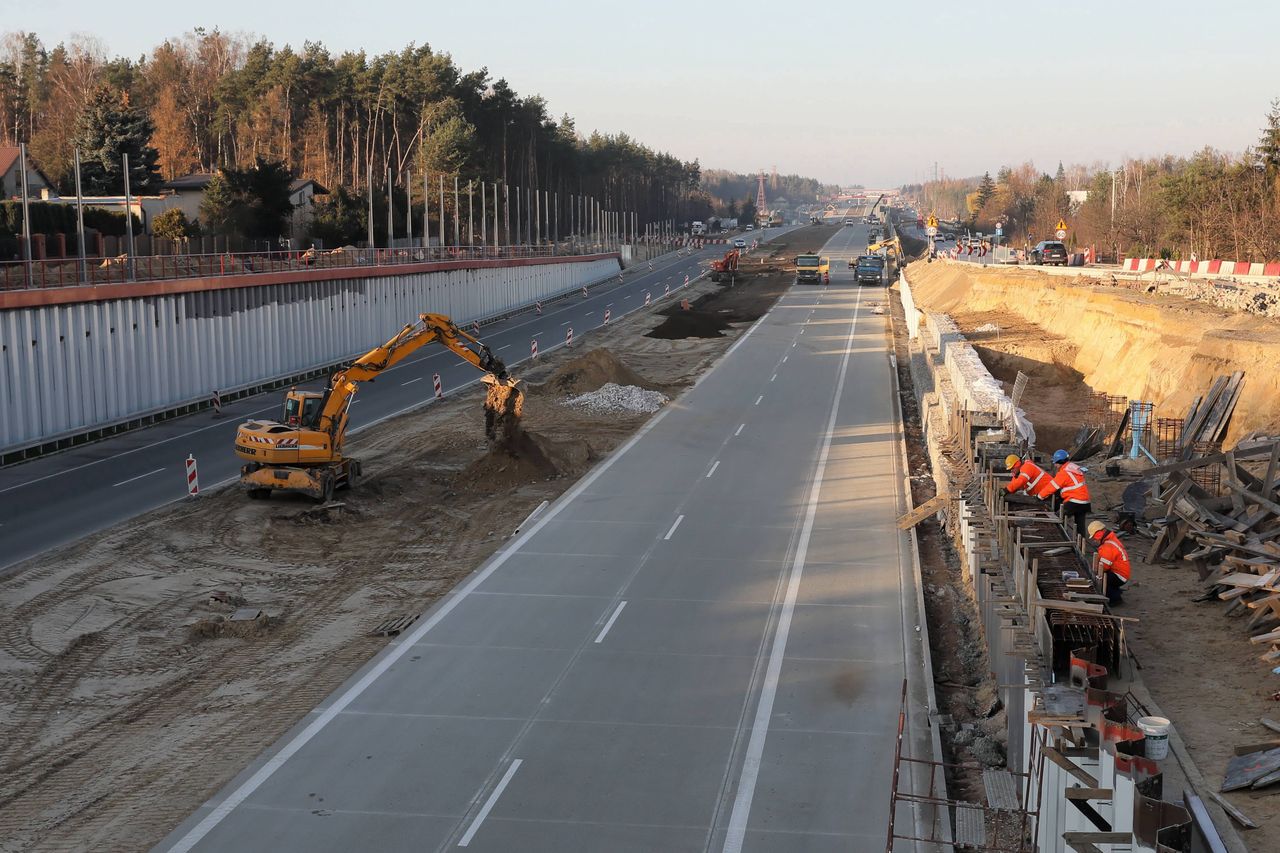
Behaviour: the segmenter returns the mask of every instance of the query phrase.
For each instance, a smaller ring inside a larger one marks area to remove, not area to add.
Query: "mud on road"
[[[369,634],[383,620],[418,614],[486,560],[539,503],[559,497],[577,477],[636,430],[650,415],[597,415],[561,404],[564,397],[614,382],[658,389],[672,396],[692,383],[791,282],[777,272],[737,284],[731,301],[740,302],[720,337],[645,336],[663,317],[642,311],[590,335],[571,351],[560,349],[514,370],[527,387],[524,421],[528,441],[512,456],[491,454],[485,441],[479,388],[351,436],[347,451],[363,461],[366,477],[328,508],[286,495],[253,502],[237,489],[226,489],[156,511],[35,558],[0,582],[0,731],[0,850],[138,850],[154,844],[384,646],[387,638]],[[723,288],[701,281],[680,294],[696,303]],[[238,609],[250,619],[229,620]]]

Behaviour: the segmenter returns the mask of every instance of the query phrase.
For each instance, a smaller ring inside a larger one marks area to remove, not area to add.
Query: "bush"
[[[194,223],[188,220],[184,211],[178,208],[171,208],[157,215],[152,221],[152,233],[158,237],[174,240],[181,240],[198,235],[198,223]]]

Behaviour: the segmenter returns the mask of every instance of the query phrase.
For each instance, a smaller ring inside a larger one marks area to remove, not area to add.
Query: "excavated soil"
[[[1060,278],[1026,268],[977,267],[971,264],[915,262],[907,270],[917,304],[926,310],[975,315],[989,313],[1002,330],[1018,321],[1039,329],[1046,339],[1065,342],[1061,363],[1079,373],[1088,387],[1155,403],[1158,417],[1184,417],[1194,397],[1205,393],[1216,376],[1235,370],[1245,370],[1245,384],[1227,435],[1228,445],[1253,432],[1280,434],[1280,319],[1224,311],[1201,302],[1110,286],[1101,280]]]
[[[640,311],[590,335],[594,352],[558,350],[514,371],[526,384],[522,430],[507,452],[492,452],[483,436],[482,391],[474,389],[348,438],[348,451],[364,462],[363,482],[324,508],[289,495],[251,502],[237,489],[225,489],[164,508],[31,559],[0,583],[0,846],[0,850],[140,850],[154,844],[342,683],[387,642],[369,633],[383,620],[420,613],[488,558],[536,506],[563,493],[582,472],[635,431],[649,415],[595,415],[562,404],[566,390],[591,391],[610,380],[675,391],[692,383],[742,331],[741,325],[722,338],[657,339],[643,334],[662,318]],[[755,306],[733,316],[755,319],[783,289],[762,278],[739,287],[728,303]],[[263,617],[248,623],[228,621],[237,607],[260,608]],[[694,301],[721,288],[701,281],[683,292]]]

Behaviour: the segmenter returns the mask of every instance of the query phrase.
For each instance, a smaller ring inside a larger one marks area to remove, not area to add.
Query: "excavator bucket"
[[[523,405],[523,392],[518,386],[517,380],[509,378],[503,380],[489,373],[483,379],[487,387],[484,406],[486,435],[493,444],[500,447],[512,447],[519,434]]]

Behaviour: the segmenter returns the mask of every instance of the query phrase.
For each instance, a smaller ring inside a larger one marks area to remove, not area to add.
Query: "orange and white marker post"
[[[644,304],[646,307],[650,305],[651,300],[651,296],[650,292],[646,291],[645,296]]]
[[[443,399],[443,394],[441,378],[438,373],[434,373],[433,378],[434,392],[437,399]]]
[[[608,324],[611,317],[611,313],[610,309],[606,308],[604,315],[604,321],[603,319],[604,324]]]
[[[536,339],[532,339],[530,347],[531,351],[531,358],[536,360],[538,356],[538,343]]]
[[[186,466],[187,488],[189,496],[195,496],[199,493],[199,489],[197,463],[193,455],[189,454],[186,460]]]
[[[211,398],[213,410],[213,417],[217,418],[221,416],[221,400],[220,393],[215,389],[212,393]]]
[[[480,333],[480,327],[478,321],[473,323],[473,333],[475,337],[479,337]]]
[[[567,329],[566,338],[566,346],[571,348],[573,341],[573,330],[571,326]]]
[[[540,301],[536,301],[535,304],[536,313],[539,315],[543,314],[542,304]]]

